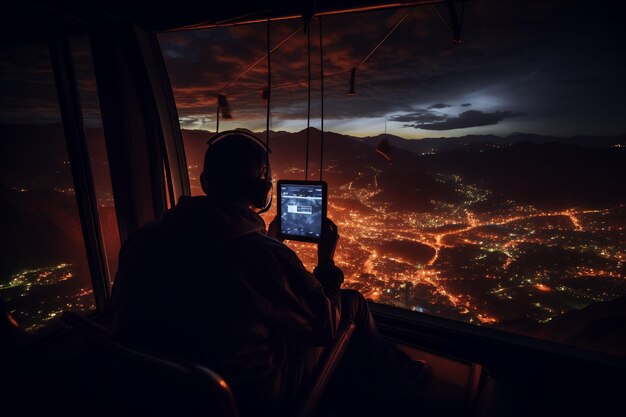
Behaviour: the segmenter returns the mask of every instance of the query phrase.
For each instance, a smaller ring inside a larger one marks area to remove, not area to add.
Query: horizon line
[[[581,133],[565,136],[560,136],[548,134],[524,132],[514,132],[503,135],[489,133],[479,134],[464,134],[456,136],[431,136],[419,138],[409,138],[391,133],[381,133],[374,135],[367,135],[361,136],[348,133],[342,133],[325,129],[324,133],[330,133],[345,136],[364,139],[369,138],[385,136],[390,136],[412,141],[414,140],[437,139],[450,139],[461,138],[471,136],[487,136],[501,138],[507,138],[513,136],[522,135],[546,137],[558,139],[568,139],[580,137],[617,138],[626,137],[626,132],[614,135],[598,134],[587,134]],[[58,121],[46,123],[37,123],[9,122],[0,122],[0,126],[55,126],[53,125],[63,126],[62,122]],[[197,128],[180,127],[181,131],[201,132],[209,134],[215,134],[216,132],[212,130]],[[306,128],[297,131],[283,130],[270,130],[270,132],[276,133],[295,134],[304,132],[308,129]],[[261,134],[266,132],[266,130],[252,130],[244,128],[235,128],[234,130],[240,129],[249,131],[255,134]],[[102,126],[93,126],[85,125],[85,129],[103,129]],[[310,125],[310,130],[321,132],[319,128]]]

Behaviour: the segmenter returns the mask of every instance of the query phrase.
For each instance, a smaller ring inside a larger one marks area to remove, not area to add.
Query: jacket
[[[216,371],[231,385],[235,398],[244,413],[275,414],[292,402],[318,359],[322,346],[329,344],[336,332],[340,315],[340,286],[343,280],[343,272],[332,264],[318,266],[312,274],[306,270],[294,252],[282,243],[265,235],[265,222],[255,213],[245,206],[213,201],[206,197],[182,197],[177,205],[165,213],[162,218],[141,228],[123,245],[111,301],[114,331],[119,338],[131,344],[169,357],[195,361]]]

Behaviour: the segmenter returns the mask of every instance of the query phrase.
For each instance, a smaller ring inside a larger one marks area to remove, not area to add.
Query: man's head
[[[271,192],[271,171],[267,163],[267,152],[264,144],[249,133],[237,131],[229,131],[218,134],[208,142],[209,146],[205,154],[203,171],[201,175],[201,183],[203,191],[210,197],[230,202],[250,205],[262,209],[269,204]]]

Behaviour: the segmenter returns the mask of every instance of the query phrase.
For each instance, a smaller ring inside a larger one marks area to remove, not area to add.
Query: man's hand
[[[285,240],[278,237],[279,227],[279,217],[277,214],[269,224],[267,232],[267,236],[280,241],[281,243]]]
[[[320,239],[318,246],[318,265],[325,263],[333,263],[334,254],[339,236],[337,227],[330,219],[326,218],[323,220]]]

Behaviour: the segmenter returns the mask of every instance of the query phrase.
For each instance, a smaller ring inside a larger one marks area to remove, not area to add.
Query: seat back
[[[97,381],[103,395],[104,412],[108,415],[163,416],[217,416],[234,417],[238,415],[232,393],[227,383],[219,375],[200,365],[169,360],[129,347],[115,340],[104,327],[75,313],[65,312],[62,317],[64,321],[74,328],[87,344]]]

